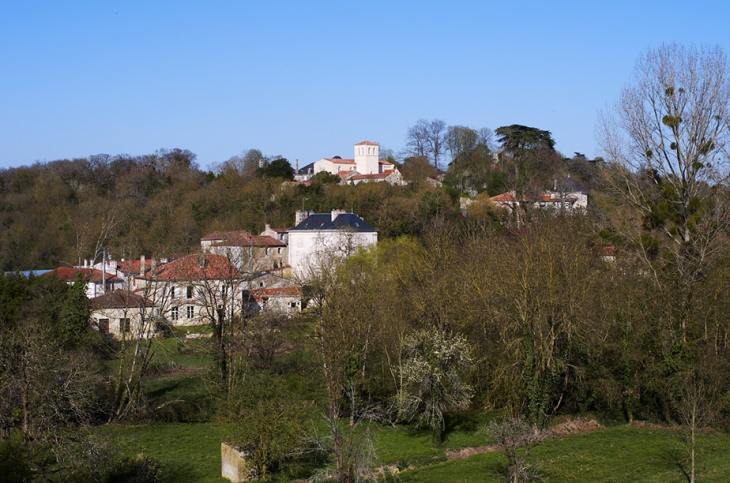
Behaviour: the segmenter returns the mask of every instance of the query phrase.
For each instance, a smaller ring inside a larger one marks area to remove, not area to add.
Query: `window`
[[[103,334],[109,334],[110,325],[109,324],[109,319],[104,318],[102,319],[98,319],[98,323],[99,331]]]
[[[259,285],[260,288],[263,288],[264,287],[264,283],[262,282],[260,282]]]
[[[295,302],[290,302],[290,308],[295,308],[297,307],[297,303]]]
[[[194,316],[194,306],[187,306],[186,309],[186,315],[187,319],[192,319]]]
[[[175,288],[174,286],[170,288],[170,297],[171,299],[175,299]]]
[[[130,322],[128,318],[120,318],[119,321],[119,332],[122,333],[129,333],[130,331]]]
[[[170,316],[171,320],[176,321],[178,320],[178,309],[177,307],[173,307],[170,312]]]
[[[186,294],[188,299],[193,298],[193,288],[192,286],[188,286],[187,289],[187,294]]]
[[[281,254],[282,253],[282,249],[283,248],[279,247],[277,249],[277,254]]]
[[[267,255],[267,257],[270,253],[270,249],[268,247],[266,248],[265,249],[265,255]]]

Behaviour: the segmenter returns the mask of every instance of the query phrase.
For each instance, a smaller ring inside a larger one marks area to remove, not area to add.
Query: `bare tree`
[[[164,282],[151,283],[156,275],[153,271],[147,277],[147,282],[137,294],[128,282],[125,288],[105,295],[95,300],[96,307],[118,316],[119,330],[119,342],[112,345],[116,350],[117,367],[112,381],[113,387],[113,408],[109,415],[109,421],[123,420],[140,412],[143,394],[142,385],[148,375],[149,369],[155,355],[154,339],[166,323],[163,316],[170,304],[168,283]]]
[[[599,119],[598,136],[600,144],[611,167],[606,178],[610,188],[639,211],[649,223],[668,240],[670,249],[685,260],[692,259],[689,267],[677,267],[688,277],[705,267],[714,245],[730,221],[727,204],[723,202],[728,172],[727,143],[730,137],[730,70],[726,55],[718,46],[698,49],[671,44],[648,50],[637,62],[632,84],[624,88],[612,113],[603,113]]]
[[[680,389],[673,399],[673,403],[679,417],[682,437],[689,461],[689,471],[683,469],[687,477],[689,483],[695,483],[696,455],[697,438],[704,427],[712,421],[713,415],[714,392],[712,386],[706,383],[696,371],[690,371],[690,373],[684,376],[680,382]]]
[[[529,463],[528,459],[533,448],[541,443],[545,438],[545,431],[538,429],[536,425],[531,425],[516,417],[512,417],[500,423],[493,422],[484,429],[487,435],[503,448],[507,461],[507,483],[515,483],[535,481],[540,479],[539,468]]]
[[[447,132],[445,121],[436,119],[431,121],[421,119],[408,129],[406,139],[408,155],[413,156],[427,156],[437,169],[441,170],[440,159],[441,155],[445,152],[447,146],[446,139]]]
[[[311,477],[309,481],[318,482],[360,483],[369,482],[388,481],[389,476],[398,481],[390,468],[382,465],[375,451],[369,426],[373,422],[385,422],[384,413],[380,408],[372,406],[360,407],[356,404],[355,389],[351,386],[347,392],[350,403],[349,426],[341,420],[339,412],[325,414],[323,418],[326,428],[325,435],[320,435],[315,431],[312,435],[305,437],[301,453],[318,453],[326,455],[331,455],[334,459],[334,467],[328,467],[321,470]]]
[[[624,234],[639,248],[638,253],[646,267],[651,267],[656,282],[673,294],[674,315],[666,320],[678,319],[678,327],[669,329],[678,332],[682,341],[686,341],[689,320],[693,311],[693,299],[706,269],[724,245],[726,228],[730,227],[730,208],[727,201],[727,179],[728,171],[727,144],[730,137],[730,68],[725,54],[718,46],[698,48],[672,44],[649,50],[637,60],[633,82],[623,90],[613,112],[602,114],[599,121],[599,141],[608,162],[605,179],[609,188],[636,211],[635,229],[627,228]]]

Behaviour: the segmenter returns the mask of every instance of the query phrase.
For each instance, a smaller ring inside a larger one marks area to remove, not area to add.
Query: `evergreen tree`
[[[68,347],[76,347],[80,344],[84,334],[89,329],[90,308],[89,301],[85,293],[85,289],[86,283],[83,278],[82,274],[78,272],[75,280],[68,292],[60,314],[58,326],[58,337],[62,344]]]

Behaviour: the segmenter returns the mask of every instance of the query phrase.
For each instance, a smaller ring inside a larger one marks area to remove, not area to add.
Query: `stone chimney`
[[[145,255],[141,255],[140,260],[140,276],[144,276],[145,272]]]
[[[331,221],[334,222],[337,217],[341,214],[345,214],[345,210],[338,209],[336,210],[332,210],[331,213]]]
[[[309,212],[305,211],[298,211],[296,212],[295,221],[295,226],[298,225],[305,220],[309,216]]]

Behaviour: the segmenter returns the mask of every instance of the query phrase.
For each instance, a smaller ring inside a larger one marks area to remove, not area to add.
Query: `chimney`
[[[309,214],[307,211],[298,211],[296,212],[295,221],[295,226],[300,224],[302,222],[307,218],[308,218]]]
[[[271,228],[270,224],[265,224],[265,231],[267,231],[271,230]]]
[[[331,221],[334,222],[337,217],[341,214],[345,213],[345,211],[340,209],[336,209],[331,211]]]
[[[144,276],[145,272],[145,255],[141,255],[140,260],[140,276]]]
[[[296,172],[298,175],[299,170],[299,166],[298,157],[295,161],[295,166]]]

